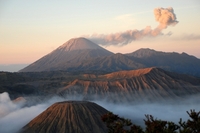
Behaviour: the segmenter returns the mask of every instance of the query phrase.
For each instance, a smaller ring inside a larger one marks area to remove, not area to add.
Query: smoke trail
[[[149,26],[141,30],[128,30],[124,32],[122,32],[110,34],[104,35],[106,34],[94,34],[86,38],[98,44],[105,45],[125,45],[132,42],[132,41],[141,39],[144,37],[155,37],[159,35],[162,35],[162,30],[167,28],[169,25],[174,26],[179,22],[176,20],[176,16],[172,7],[168,7],[170,8],[158,8],[154,9],[154,15],[157,22],[159,22],[159,25],[154,29],[153,29]]]

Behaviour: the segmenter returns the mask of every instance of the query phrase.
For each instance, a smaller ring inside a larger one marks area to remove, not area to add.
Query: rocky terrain
[[[87,78],[83,79],[77,79],[72,82],[68,85],[60,89],[59,89],[58,93],[64,96],[82,95],[84,99],[105,99],[110,100],[116,102],[125,102],[144,101],[148,100],[149,101],[156,101],[167,100],[171,99],[182,98],[185,96],[200,93],[200,79],[191,76],[183,75],[166,71],[159,68],[154,68],[153,68],[137,69],[139,70],[122,71],[101,75],[83,75]]]
[[[195,77],[187,75],[166,71],[162,69],[154,67],[149,67],[151,68],[146,68],[134,70],[125,70],[116,72],[106,73],[82,73],[59,71],[47,72],[10,73],[6,73],[4,72],[0,73],[1,82],[0,87],[0,92],[8,92],[13,100],[18,97],[27,97],[28,100],[30,96],[31,97],[35,97],[36,101],[56,95],[66,98],[70,99],[70,98],[88,100],[97,100],[102,99],[107,100],[113,102],[124,102],[145,101],[159,101],[161,100],[183,98],[186,96],[200,93],[200,78]]]
[[[34,132],[41,133],[47,132],[50,133],[107,133],[107,128],[106,126],[101,119],[101,116],[107,113],[108,113],[108,111],[102,107],[94,103],[85,101],[67,101],[63,102],[59,102],[54,104],[48,108],[43,112],[40,114],[21,129],[20,133],[36,133]]]

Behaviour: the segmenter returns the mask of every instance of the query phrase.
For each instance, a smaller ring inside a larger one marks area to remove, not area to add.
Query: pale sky
[[[115,53],[129,53],[141,48],[149,48],[160,51],[169,52],[176,52],[180,53],[185,52],[200,58],[200,0],[100,0],[96,1],[88,0],[60,0],[59,2],[55,0],[44,0],[40,1],[32,0],[0,0],[0,64],[30,64],[52,51],[67,41],[72,38],[84,36],[89,36],[95,34],[108,34],[127,31],[136,29],[141,30],[148,26],[155,28],[159,25],[155,20],[154,13],[154,9],[160,7],[166,8],[168,7],[172,7],[179,23],[174,26],[170,26],[162,31],[163,35],[172,32],[171,36],[165,35],[157,37],[145,38],[134,41],[124,46],[113,46],[113,45],[105,47],[107,49]]]

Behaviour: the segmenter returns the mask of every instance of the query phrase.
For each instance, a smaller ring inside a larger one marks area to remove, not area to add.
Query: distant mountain
[[[72,39],[71,39],[59,47],[55,50],[45,56],[33,63],[21,70],[20,71],[20,72],[24,72],[49,71],[63,70],[67,70],[74,67],[75,66],[80,62],[84,62],[86,60],[97,57],[101,57],[106,56],[114,54],[113,53],[88,40],[84,38],[74,38]]]
[[[85,101],[67,101],[63,102],[59,102],[54,104],[28,123],[28,124],[24,126],[20,132],[21,133],[42,133],[46,132],[51,133],[108,133],[107,128],[106,126],[101,119],[101,116],[107,113],[108,113],[108,111],[102,107],[94,103]]]
[[[170,53],[152,50],[153,49],[146,49],[142,48],[132,53],[126,54],[121,54],[119,53],[115,54],[84,38],[75,38],[68,41],[58,48],[40,59],[19,71],[22,72],[31,72],[52,71],[56,71],[60,70],[65,71],[99,71],[112,72],[122,70],[129,70],[152,67],[158,67],[169,71],[187,74],[200,77],[200,59],[185,53],[180,54],[174,52]]]
[[[191,76],[174,73],[165,71],[159,68],[146,68],[142,69],[127,71],[123,71],[115,72],[103,75],[85,75],[86,79],[80,77],[80,78],[75,80],[65,87],[58,90],[58,94],[66,97],[74,95],[82,96],[86,99],[94,100],[99,99],[106,99],[109,101],[119,102],[123,102],[128,101],[126,102],[143,101],[147,100],[150,101],[159,101],[169,99],[183,98],[185,96],[195,94],[200,94],[200,79]]]
[[[186,74],[188,74],[200,77],[200,59],[197,58],[193,56],[189,55],[185,53],[181,53],[181,54],[175,52],[169,53],[165,52],[157,51],[150,49],[141,49],[129,54],[125,54],[131,59],[134,61],[144,65],[144,66],[149,67],[159,67],[169,71],[171,71]]]
[[[193,56],[183,53],[181,54],[173,52],[172,53],[168,52],[154,51],[156,50],[148,49],[140,49],[132,53],[126,54],[119,54],[121,53],[114,54],[107,56],[90,59],[83,62],[81,62],[77,64],[72,68],[70,70],[88,71],[91,70],[102,71],[104,70],[108,72],[111,72],[123,70],[134,70],[142,68],[154,67],[158,67],[163,69],[169,71],[185,74],[187,74],[200,77],[200,59],[197,58]]]
[[[12,72],[16,72],[29,65],[27,64],[10,64],[8,65],[0,64],[0,71]]]

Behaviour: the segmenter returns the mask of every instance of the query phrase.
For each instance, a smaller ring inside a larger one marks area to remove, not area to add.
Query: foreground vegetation
[[[106,125],[108,129],[108,133],[200,133],[200,111],[198,112],[197,112],[194,110],[190,110],[190,112],[187,111],[187,115],[188,114],[190,118],[186,121],[182,121],[182,119],[181,118],[178,124],[175,124],[174,122],[162,120],[154,119],[155,118],[151,115],[145,115],[146,119],[144,119],[145,125],[146,126],[144,129],[141,127],[132,123],[131,120],[119,117],[119,116],[114,114],[110,112],[109,113],[102,116],[102,120]]]

